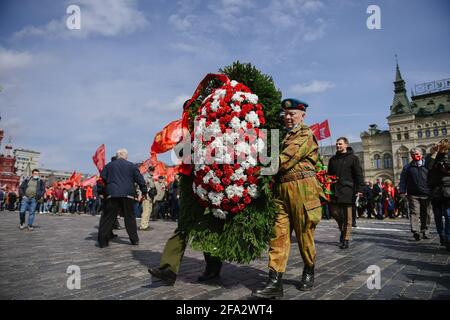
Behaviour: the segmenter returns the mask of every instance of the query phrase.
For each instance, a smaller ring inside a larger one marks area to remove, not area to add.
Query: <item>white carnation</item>
[[[217,89],[214,93],[213,99],[218,100],[224,98],[226,94],[226,90],[224,89]]]
[[[247,189],[249,195],[253,198],[257,198],[258,194],[257,186],[252,184],[253,185],[250,185]]]
[[[235,117],[234,116],[230,123],[231,128],[235,130],[237,130],[241,128],[241,122],[239,118]]]
[[[230,105],[230,106],[234,112],[236,112],[240,113],[241,111],[241,107],[239,105],[231,104]]]
[[[260,123],[258,116],[255,111],[252,111],[248,113],[245,118],[248,122],[252,123],[254,127],[259,127]]]
[[[220,105],[219,100],[215,100],[211,103],[210,107],[213,112],[215,112],[219,109]]]
[[[253,104],[257,104],[258,102],[258,96],[254,94],[249,93],[245,93],[244,92],[245,98],[249,103]]]
[[[241,102],[245,100],[245,98],[240,95],[245,95],[245,93],[243,92],[236,92],[232,97],[232,101],[237,101]]]
[[[220,209],[215,208],[214,210],[213,208],[213,215],[218,218],[223,219],[225,219],[227,215],[227,211],[224,211]]]
[[[220,206],[221,202],[224,197],[224,195],[223,193],[209,192],[208,195],[208,197],[213,205],[218,206]]]
[[[207,190],[206,190],[200,185],[198,185],[196,189],[196,194],[203,200],[207,200],[207,196],[208,194]]]
[[[238,84],[238,82],[234,80],[233,79],[230,83],[231,86],[234,87]]]
[[[232,198],[234,196],[242,197],[244,189],[243,186],[239,186],[231,185],[227,187],[226,187],[225,191],[227,195],[228,198]]]

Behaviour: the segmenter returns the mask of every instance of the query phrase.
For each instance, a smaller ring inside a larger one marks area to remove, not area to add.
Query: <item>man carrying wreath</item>
[[[293,228],[304,264],[304,268],[299,290],[306,291],[312,289],[314,281],[314,270],[316,255],[314,240],[314,231],[321,218],[322,213],[320,197],[325,195],[316,177],[315,167],[319,159],[318,144],[314,135],[308,126],[304,124],[304,118],[306,114],[307,103],[294,99],[286,99],[282,101],[281,106],[284,111],[284,124],[288,131],[282,143],[279,159],[279,170],[277,176],[277,182],[274,187],[275,203],[277,207],[277,214],[275,222],[275,235],[270,242],[269,257],[269,278],[265,288],[253,291],[252,295],[259,298],[279,298],[283,296],[282,276],[285,271],[290,251],[291,241],[291,232]]]

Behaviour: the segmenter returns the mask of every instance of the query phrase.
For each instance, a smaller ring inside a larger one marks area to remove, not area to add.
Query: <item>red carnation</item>
[[[232,197],[231,200],[233,203],[238,203],[240,200],[240,198],[236,195]]]
[[[249,176],[247,179],[247,181],[251,184],[257,184],[257,180],[258,181],[256,177],[254,176]]]
[[[228,178],[224,178],[221,180],[224,185],[227,186],[231,184],[231,180]]]
[[[245,196],[247,197],[244,197],[244,203],[248,205],[249,204],[251,203],[251,198],[249,196]]]

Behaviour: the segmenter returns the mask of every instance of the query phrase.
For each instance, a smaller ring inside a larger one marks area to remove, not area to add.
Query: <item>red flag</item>
[[[96,184],[98,177],[99,176],[95,175],[91,177],[86,179],[82,182],[80,184],[82,187],[93,186]]]
[[[320,124],[319,132],[320,136],[320,140],[327,138],[331,136],[330,130],[328,122],[328,120],[326,120],[321,123]]]
[[[168,184],[172,183],[175,179],[175,176],[178,174],[179,170],[179,166],[175,166],[173,167],[167,168],[166,173],[166,180],[167,184]]]
[[[148,170],[148,169],[151,165],[151,159],[148,159],[141,164],[139,169],[141,174],[145,174]]]
[[[103,143],[96,151],[92,158],[92,159],[100,174],[103,169],[105,165],[105,146]]]
[[[317,139],[318,140],[320,140],[319,125],[320,127],[319,123],[316,123],[312,125],[311,124],[310,128]]]
[[[182,120],[183,119],[179,119],[170,123],[166,126],[156,135],[153,143],[151,149],[152,152],[157,153],[162,153],[172,149],[183,137]]]

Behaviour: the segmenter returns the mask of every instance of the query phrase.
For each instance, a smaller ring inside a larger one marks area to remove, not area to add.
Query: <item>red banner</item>
[[[145,174],[148,170],[148,169],[151,165],[151,159],[148,159],[141,164],[139,169],[141,174]]]
[[[106,161],[105,160],[105,146],[103,143],[96,151],[92,158],[92,159],[100,174],[103,169],[105,165]]]
[[[179,119],[170,123],[166,126],[155,136],[153,144],[152,143],[151,151],[157,153],[163,153],[170,150],[174,148],[177,143],[182,139],[183,135],[182,123],[182,119]]]
[[[86,179],[87,180],[82,181],[80,185],[83,187],[92,186],[94,186],[96,183],[98,179],[98,177],[99,176],[95,175],[91,177]]]
[[[321,123],[320,122],[319,130],[320,140],[327,138],[331,136],[328,120],[326,120]]]

